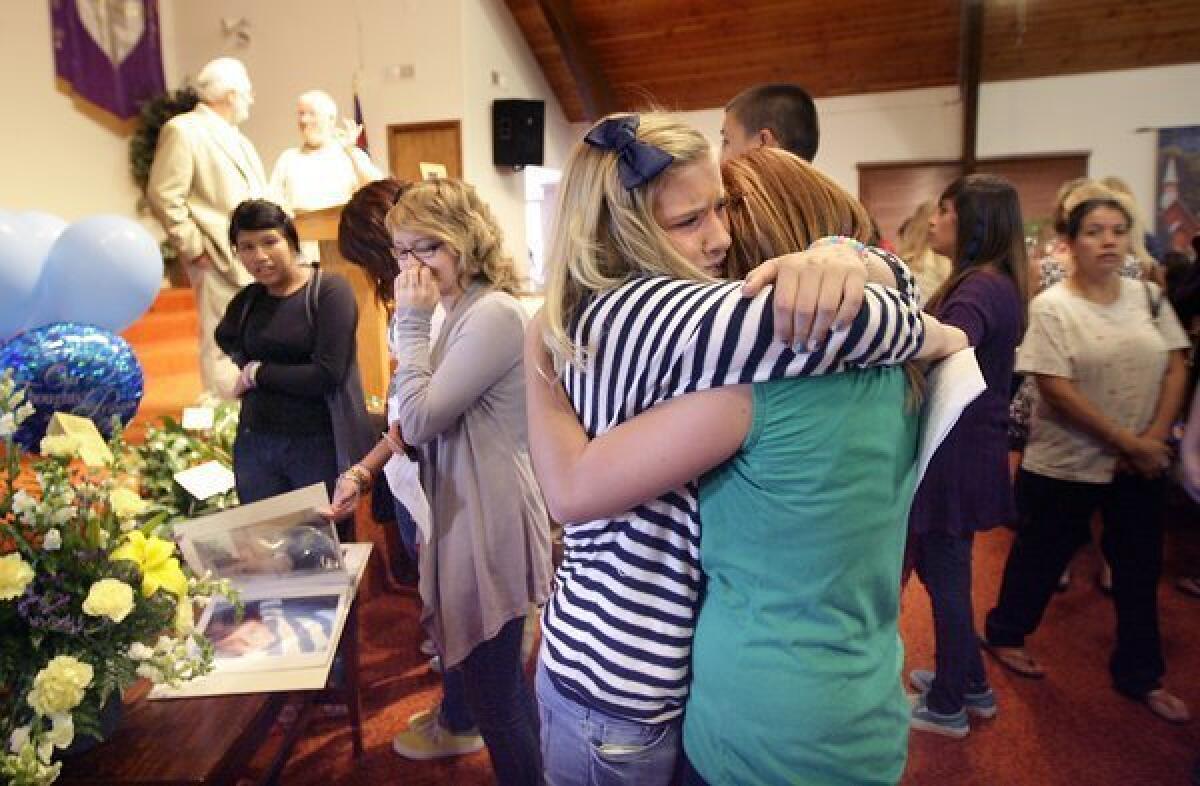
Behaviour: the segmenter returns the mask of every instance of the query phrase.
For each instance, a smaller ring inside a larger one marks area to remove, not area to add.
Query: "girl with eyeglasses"
[[[422,181],[402,190],[386,219],[396,266],[392,344],[397,363],[392,391],[399,440],[417,449],[422,484],[431,508],[432,530],[420,541],[420,592],[423,604],[422,622],[441,655],[443,667],[460,675],[466,703],[491,756],[498,783],[535,784],[542,782],[536,714],[520,658],[524,622],[530,605],[546,601],[551,576],[549,522],[533,473],[527,445],[522,350],[526,314],[514,295],[519,282],[513,261],[503,253],[503,235],[491,211],[471,186],[459,180]],[[416,715],[393,742],[394,750],[410,758],[435,758],[458,736],[436,709]],[[431,319],[438,303],[446,315],[435,338],[431,338]]]

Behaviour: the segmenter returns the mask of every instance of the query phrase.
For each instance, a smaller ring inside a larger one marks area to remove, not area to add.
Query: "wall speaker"
[[[495,166],[523,167],[529,165],[541,165],[543,161],[545,104],[540,100],[503,99],[493,101],[492,110],[493,145],[493,161]]]

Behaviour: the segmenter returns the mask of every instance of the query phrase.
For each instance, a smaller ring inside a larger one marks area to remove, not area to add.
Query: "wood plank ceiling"
[[[505,0],[570,121],[587,121],[590,95],[610,96],[614,109],[630,110],[651,105],[680,110],[718,108],[745,86],[768,81],[794,81],[819,97],[958,84],[960,1],[950,0]],[[1002,80],[1192,62],[1200,58],[1200,0],[986,0],[984,18],[983,81]]]

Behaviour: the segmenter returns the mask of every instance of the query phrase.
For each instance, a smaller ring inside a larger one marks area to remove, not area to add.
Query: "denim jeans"
[[[497,782],[503,786],[539,786],[542,782],[542,765],[538,741],[538,717],[532,694],[526,681],[520,655],[524,624],[524,615],[510,620],[495,637],[480,644],[453,670],[461,675],[464,698],[489,752]]]
[[[667,786],[672,782],[681,752],[681,717],[659,724],[645,724],[612,716],[576,703],[562,694],[551,681],[543,665],[539,662],[536,678],[536,688],[542,729],[542,755],[545,767],[545,780],[548,786],[624,786],[631,783],[640,786]]]
[[[324,483],[331,497],[338,474],[333,435],[292,435],[257,432],[242,428],[237,435],[233,448],[233,467],[239,500],[243,504],[257,501],[318,483]]]
[[[463,734],[478,731],[473,717],[468,706],[465,693],[465,686],[461,670],[457,668],[442,671],[443,695],[439,710],[439,721],[443,727],[457,734]]]
[[[927,698],[929,708],[937,713],[952,714],[962,710],[964,692],[982,692],[988,687],[974,627],[971,590],[973,533],[963,535],[938,532],[910,535],[915,568],[930,597],[934,619],[936,676]]]

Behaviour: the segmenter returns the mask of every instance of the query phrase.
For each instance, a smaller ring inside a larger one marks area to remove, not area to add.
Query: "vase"
[[[115,733],[121,718],[123,705],[121,696],[119,692],[112,692],[100,710],[98,717],[101,736],[97,737],[84,733],[77,733],[71,744],[59,753],[59,757],[63,759],[75,758],[90,751],[108,739]]]

